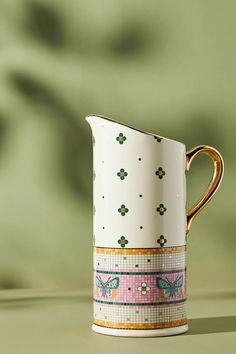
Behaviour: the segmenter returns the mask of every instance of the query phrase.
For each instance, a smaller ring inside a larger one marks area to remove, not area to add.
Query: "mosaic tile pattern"
[[[149,328],[164,328],[173,326],[182,325],[186,323],[186,307],[184,303],[172,305],[165,306],[161,306],[137,307],[132,307],[126,306],[125,308],[121,308],[120,305],[116,305],[112,306],[105,304],[101,304],[94,302],[94,323],[108,327],[115,328],[119,323],[118,328],[143,328],[141,329]]]
[[[94,323],[103,326],[114,328],[132,328],[144,329],[174,327],[186,323],[185,303],[186,301],[186,290],[185,247],[176,247],[165,249],[165,253],[162,248],[156,249],[130,249],[124,250],[121,254],[120,250],[100,248],[94,247]]]
[[[133,254],[129,254],[130,250],[122,250],[123,252],[119,254],[115,253],[111,254],[101,253],[94,252],[94,256],[93,260],[95,269],[97,268],[105,270],[109,270],[113,269],[118,271],[123,270],[131,270],[135,269],[135,271],[140,270],[150,271],[160,269],[165,269],[163,270],[172,269],[180,269],[185,267],[185,248],[183,248],[183,252],[176,253],[172,253],[171,250],[173,248],[165,248],[164,251],[170,250],[170,253],[158,253],[158,257],[156,254],[152,254],[152,251],[148,252],[151,254],[138,254],[138,250]]]

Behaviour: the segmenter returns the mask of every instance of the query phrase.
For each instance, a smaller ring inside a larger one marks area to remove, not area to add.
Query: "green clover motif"
[[[117,176],[119,176],[121,180],[124,180],[125,178],[128,174],[122,167],[119,172],[118,171]]]
[[[161,216],[165,214],[163,213],[165,213],[167,209],[164,205],[165,204],[160,204],[159,207],[156,208],[156,211],[159,212],[159,213]]]
[[[160,246],[163,247],[164,247],[164,246],[167,241],[167,239],[163,236],[165,235],[161,235],[159,238],[158,240],[157,238],[157,244],[158,242]]]
[[[130,210],[127,208],[126,207],[123,203],[120,208],[119,207],[118,212],[123,216],[127,215],[125,214]]]
[[[121,247],[124,248],[125,248],[126,244],[128,244],[128,240],[124,238],[126,237],[125,236],[121,236],[119,240],[117,241],[119,245],[120,244]]]
[[[163,179],[163,178],[165,175],[166,174],[162,167],[159,167],[157,171],[155,172],[156,174],[159,178],[159,179]]]
[[[126,139],[128,139],[122,134],[124,133],[119,133],[119,134],[116,138],[116,140],[120,143],[118,144],[123,144]]]

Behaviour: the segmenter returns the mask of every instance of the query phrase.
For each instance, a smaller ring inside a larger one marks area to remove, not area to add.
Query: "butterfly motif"
[[[112,295],[112,291],[113,289],[117,289],[119,286],[119,279],[118,277],[114,278],[111,279],[110,276],[106,282],[103,282],[100,276],[96,276],[96,285],[98,289],[99,295],[99,296],[104,297],[111,297]]]
[[[157,278],[157,286],[158,288],[163,290],[164,292],[164,296],[165,298],[170,297],[175,297],[179,296],[180,292],[180,288],[182,287],[183,283],[183,275],[179,275],[181,276],[177,276],[175,280],[172,283],[168,278],[164,279],[160,277]]]

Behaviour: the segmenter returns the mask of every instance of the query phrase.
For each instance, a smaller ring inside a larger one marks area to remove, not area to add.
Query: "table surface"
[[[149,354],[155,353],[168,354],[188,353],[221,354],[236,353],[236,298],[235,293],[192,294],[188,296],[187,309],[190,329],[187,333],[172,337],[142,338],[131,338],[107,336],[91,332],[92,310],[92,303],[91,298],[87,293],[69,292],[41,291],[12,290],[12,291],[0,291],[0,308],[1,312],[0,319],[1,335],[0,354],[7,354],[82,354],[119,353],[140,354],[145,352]]]

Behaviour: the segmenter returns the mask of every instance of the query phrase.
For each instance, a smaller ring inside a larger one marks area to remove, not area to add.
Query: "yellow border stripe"
[[[123,329],[155,329],[168,328],[175,327],[187,324],[187,319],[182,319],[174,321],[165,322],[159,323],[126,323],[114,322],[110,322],[94,319],[94,324],[101,326],[110,328]]]
[[[124,249],[112,248],[94,247],[94,253],[101,254],[108,254],[135,255],[139,255],[145,254],[149,255],[158,254],[179,253],[187,251],[186,250],[186,246],[176,246],[178,247],[158,248],[148,248]]]

